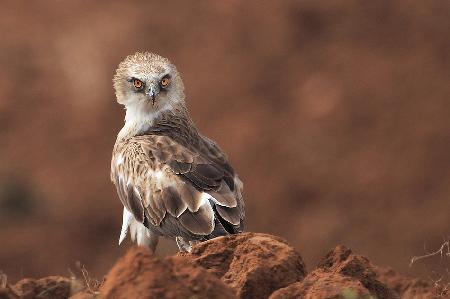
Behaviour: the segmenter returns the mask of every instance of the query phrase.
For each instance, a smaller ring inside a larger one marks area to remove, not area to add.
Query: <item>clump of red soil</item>
[[[380,268],[377,270],[378,278],[379,280],[387,285],[391,289],[400,294],[402,298],[426,299],[431,298],[449,298],[450,294],[448,289],[441,285],[434,285],[430,282],[415,278],[410,278],[402,276],[397,273],[392,269],[388,268]]]
[[[4,288],[0,288],[0,299],[14,299],[18,298],[25,299],[31,299],[35,298],[44,299],[64,299],[69,297],[71,292],[71,282],[69,278],[57,276],[50,276],[39,279],[29,279],[31,278],[22,279],[13,286],[7,286]]]
[[[370,298],[370,296],[377,298],[399,298],[399,295],[377,279],[376,268],[370,263],[368,259],[362,256],[352,254],[351,250],[343,246],[337,246],[335,249],[328,253],[315,270],[308,274],[304,280],[291,285],[272,294],[270,299],[293,298],[336,298],[345,297],[346,293],[350,298]]]
[[[102,286],[100,294],[101,298],[114,298],[118,299],[123,298],[175,298],[216,298],[221,299],[236,298],[232,290],[217,278],[209,273],[204,268],[196,266],[187,259],[179,256],[175,256],[162,259],[154,256],[151,252],[141,247],[137,247],[130,250],[126,256],[119,260],[107,276],[105,284]]]
[[[184,256],[191,260],[197,265],[207,269],[211,273],[215,275],[234,290],[239,298],[267,298],[273,291],[303,279],[306,274],[305,266],[301,257],[287,242],[280,238],[264,234],[250,233],[245,233],[235,236],[222,237],[202,243],[194,247],[190,254]]]
[[[285,240],[271,235],[254,233],[245,233],[237,235],[217,238],[194,246],[192,253],[184,253],[164,258],[157,257],[144,247],[133,247],[125,256],[120,259],[107,275],[104,283],[97,292],[74,286],[74,280],[62,277],[49,277],[41,279],[24,279],[14,285],[0,286],[0,299],[31,298],[61,298],[82,299],[105,298],[159,298],[163,299],[180,298],[224,298],[268,298],[272,299],[309,298],[376,298],[380,299],[409,298],[425,299],[432,298],[444,298],[448,294],[423,280],[406,278],[389,269],[381,269],[371,264],[366,257],[352,253],[350,249],[340,245],[327,254],[314,270],[308,273],[301,257]]]

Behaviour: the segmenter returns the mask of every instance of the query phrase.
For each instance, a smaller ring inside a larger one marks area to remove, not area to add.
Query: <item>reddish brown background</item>
[[[410,256],[425,253],[424,245],[435,249],[450,233],[450,32],[449,1],[310,1],[165,1],[119,2],[99,1],[19,1],[0,4],[0,267],[13,281],[21,277],[64,274],[80,260],[94,276],[101,277],[131,243],[118,247],[117,243],[121,222],[121,205],[109,180],[110,154],[116,135],[123,123],[124,111],[115,101],[111,81],[116,65],[127,55],[139,50],[153,51],[171,59],[183,74],[191,114],[201,131],[219,142],[244,181],[248,230],[276,234],[287,238],[302,254],[310,268],[334,245],[343,243],[380,265],[389,265],[406,274],[427,277],[448,267],[450,262],[436,258],[408,268]],[[173,243],[162,243],[159,253],[174,252]]]

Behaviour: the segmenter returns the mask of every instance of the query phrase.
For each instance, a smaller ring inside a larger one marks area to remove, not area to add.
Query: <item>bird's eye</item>
[[[161,81],[161,85],[163,88],[167,88],[168,87],[170,82],[169,78],[163,78]]]
[[[142,81],[138,79],[134,79],[133,82],[134,87],[137,89],[142,89],[143,85],[144,85]]]

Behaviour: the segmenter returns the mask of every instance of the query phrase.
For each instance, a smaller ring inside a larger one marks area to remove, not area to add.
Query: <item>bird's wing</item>
[[[167,136],[145,135],[131,138],[125,142],[117,144],[114,151],[111,169],[112,179],[116,186],[119,197],[126,208],[133,214],[137,221],[146,224],[146,220],[155,227],[160,227],[163,233],[167,235],[176,235],[184,231],[196,235],[207,235],[213,233],[216,217],[227,231],[239,231],[244,217],[244,206],[242,196],[242,184],[226,161],[226,157],[215,144],[204,138],[197,149],[189,149]]]

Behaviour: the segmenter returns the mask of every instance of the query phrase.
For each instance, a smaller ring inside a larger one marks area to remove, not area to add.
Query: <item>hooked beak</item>
[[[156,104],[155,103],[155,99],[157,95],[159,92],[160,91],[156,88],[152,86],[151,86],[147,92],[147,95],[151,98],[152,102],[152,105]]]

